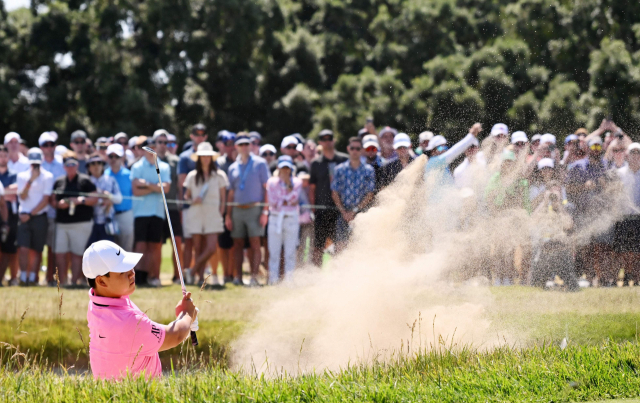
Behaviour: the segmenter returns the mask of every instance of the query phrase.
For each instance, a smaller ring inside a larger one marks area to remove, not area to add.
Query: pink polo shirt
[[[144,372],[146,378],[162,377],[162,370],[158,352],[163,343],[165,336],[164,325],[153,322],[128,297],[112,298],[95,296],[92,288],[89,292],[90,301],[88,307],[87,321],[90,332],[90,364],[95,379],[119,379],[126,376],[128,372],[135,376]]]

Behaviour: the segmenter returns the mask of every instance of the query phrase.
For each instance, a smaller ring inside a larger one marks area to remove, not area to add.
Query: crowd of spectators
[[[0,148],[0,272],[2,281],[9,268],[8,285],[37,285],[87,287],[81,271],[84,248],[97,240],[112,240],[125,249],[144,254],[135,272],[138,285],[159,287],[162,250],[170,235],[161,192],[166,194],[171,222],[187,283],[217,287],[228,283],[253,286],[290,281],[296,268],[308,263],[321,267],[325,252],[340,253],[349,242],[355,217],[373,206],[377,193],[394,182],[399,174],[419,157],[425,155],[424,181],[430,189],[424,203],[436,202],[449,189],[459,189],[464,198],[473,194],[473,214],[500,217],[518,210],[541,223],[531,231],[531,240],[518,248],[497,241],[483,270],[495,285],[526,284],[545,286],[560,284],[573,290],[586,281],[594,286],[615,284],[622,268],[629,286],[640,281],[638,261],[640,250],[640,146],[611,121],[606,119],[592,134],[580,128],[559,142],[554,134],[535,134],[530,138],[522,130],[511,133],[505,124],[495,124],[482,143],[477,139],[483,127],[476,123],[460,141],[450,146],[446,138],[428,131],[419,134],[416,149],[409,135],[388,127],[378,130],[370,119],[357,135],[349,138],[345,154],[335,149],[334,132],[322,129],[315,142],[296,133],[285,137],[278,146],[263,143],[260,133],[220,131],[213,139],[203,124],[195,125],[180,154],[176,137],[162,128],[148,136],[131,137],[121,132],[110,138],[101,137],[92,142],[83,130],[72,132],[70,149],[58,144],[57,132],[43,132],[36,147],[29,148],[16,132],[7,133]],[[587,231],[589,239],[576,244],[574,235],[593,227],[614,202],[623,214],[605,229]],[[150,147],[157,152],[162,188],[159,183],[153,155],[141,148]],[[178,268],[173,257],[173,283],[179,283]],[[610,198],[616,185],[623,190],[622,197]],[[248,276],[243,276],[243,262],[248,261]],[[454,225],[463,228],[470,223],[462,221]],[[261,265],[268,274],[261,280]],[[44,279],[38,268],[46,266]],[[47,261],[41,262],[45,246]]]

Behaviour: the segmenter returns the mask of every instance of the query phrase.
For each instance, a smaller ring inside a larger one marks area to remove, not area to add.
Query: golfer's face
[[[131,295],[135,290],[135,270],[133,269],[129,271],[122,273],[110,273],[109,277],[103,277],[104,280],[111,294],[115,295],[126,296]]]

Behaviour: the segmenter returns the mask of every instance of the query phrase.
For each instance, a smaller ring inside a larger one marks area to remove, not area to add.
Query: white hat
[[[56,138],[50,133],[52,132],[44,131],[40,136],[38,140],[38,144],[41,146],[46,143],[49,142],[54,142],[55,144]]]
[[[123,132],[118,132],[114,137],[114,141],[116,141],[116,142],[121,138],[129,139],[127,134]]]
[[[640,143],[635,142],[633,143],[632,143],[627,147],[627,151],[630,152],[633,150],[640,150]]]
[[[176,142],[177,140],[176,136],[173,134],[169,133],[167,136],[167,141],[170,142]]]
[[[370,134],[363,137],[363,148],[365,149],[369,147],[374,147],[379,150],[380,148],[378,140],[376,135]]]
[[[430,131],[425,131],[419,134],[419,142],[421,143],[425,141],[429,141],[434,137],[434,133]]]
[[[143,254],[127,252],[114,243],[106,240],[102,240],[94,243],[87,248],[83,254],[82,271],[86,278],[90,279],[94,279],[98,276],[103,276],[110,272],[117,273],[124,273],[133,269],[142,257]]]
[[[602,139],[598,136],[594,136],[596,137],[592,137],[588,142],[588,146],[590,147],[591,145],[598,144],[602,145],[603,144]]]
[[[30,149],[29,148],[27,155],[30,164],[41,164],[43,159],[43,154],[42,152],[39,148],[35,147]]]
[[[498,136],[499,134],[503,134],[508,137],[509,131],[507,125],[503,123],[498,123],[493,126],[491,131],[490,134],[492,136]]]
[[[135,137],[131,137],[128,141],[128,144],[129,148],[133,149],[136,145],[138,138],[138,136],[133,136]]]
[[[291,157],[287,155],[283,155],[278,158],[277,168],[280,169],[283,167],[287,167],[291,169],[293,171],[295,168],[293,161]]]
[[[116,154],[119,158],[124,156],[124,149],[122,145],[117,143],[113,143],[107,147],[106,154],[108,156],[112,154]]]
[[[534,134],[531,139],[531,142],[539,141],[541,138],[541,134]]]
[[[6,134],[4,138],[4,145],[8,144],[10,141],[14,139],[18,140],[18,143],[21,139],[21,138],[19,134],[15,132],[10,132]]]
[[[514,144],[518,142],[523,142],[527,143],[528,141],[528,139],[526,133],[522,131],[517,131],[513,133],[512,134],[511,139],[511,143]]]
[[[63,155],[69,151],[68,148],[63,145],[57,145],[55,149],[55,155]]]
[[[547,143],[556,144],[556,138],[553,134],[547,133],[543,135],[542,135],[540,139],[540,143],[541,145]]]
[[[264,152],[270,151],[274,154],[278,153],[277,152],[276,147],[270,144],[266,144],[262,146],[261,146],[259,150],[259,155],[262,156]]]
[[[48,132],[54,140],[55,143],[57,141],[59,136],[58,135],[56,131],[50,131]]]
[[[379,136],[381,137],[386,133],[391,133],[395,136],[398,133],[397,130],[388,126],[386,126],[379,132]]]
[[[281,149],[283,149],[290,145],[297,145],[298,143],[298,141],[296,137],[289,135],[291,136],[288,136],[284,137],[281,143]]]
[[[446,139],[442,135],[439,135],[435,136],[431,139],[427,148],[427,151],[430,151],[437,147],[442,145],[446,145],[447,143]]]
[[[544,168],[554,168],[554,160],[550,158],[544,158],[540,160],[537,165],[538,170],[542,170]]]
[[[409,137],[406,133],[399,133],[394,136],[393,147],[395,149],[397,149],[401,147],[405,147],[410,148],[411,146],[411,141]]]

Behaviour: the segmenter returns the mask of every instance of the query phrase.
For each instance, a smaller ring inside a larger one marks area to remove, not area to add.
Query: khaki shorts
[[[259,206],[248,208],[249,209],[233,208],[232,215],[233,228],[231,232],[231,237],[235,239],[243,239],[247,237],[261,237],[265,236],[265,228],[260,225],[260,218],[263,208]]]
[[[56,236],[55,253],[65,253],[70,252],[75,255],[82,256],[85,250],[92,231],[93,223],[92,221],[85,221],[87,222],[73,223],[57,223],[56,228]]]
[[[188,209],[183,211],[183,229],[185,234],[189,234],[189,237],[194,234],[198,235],[205,234],[218,234],[224,232],[222,217],[219,212],[219,210],[210,206],[202,205],[193,205]]]

